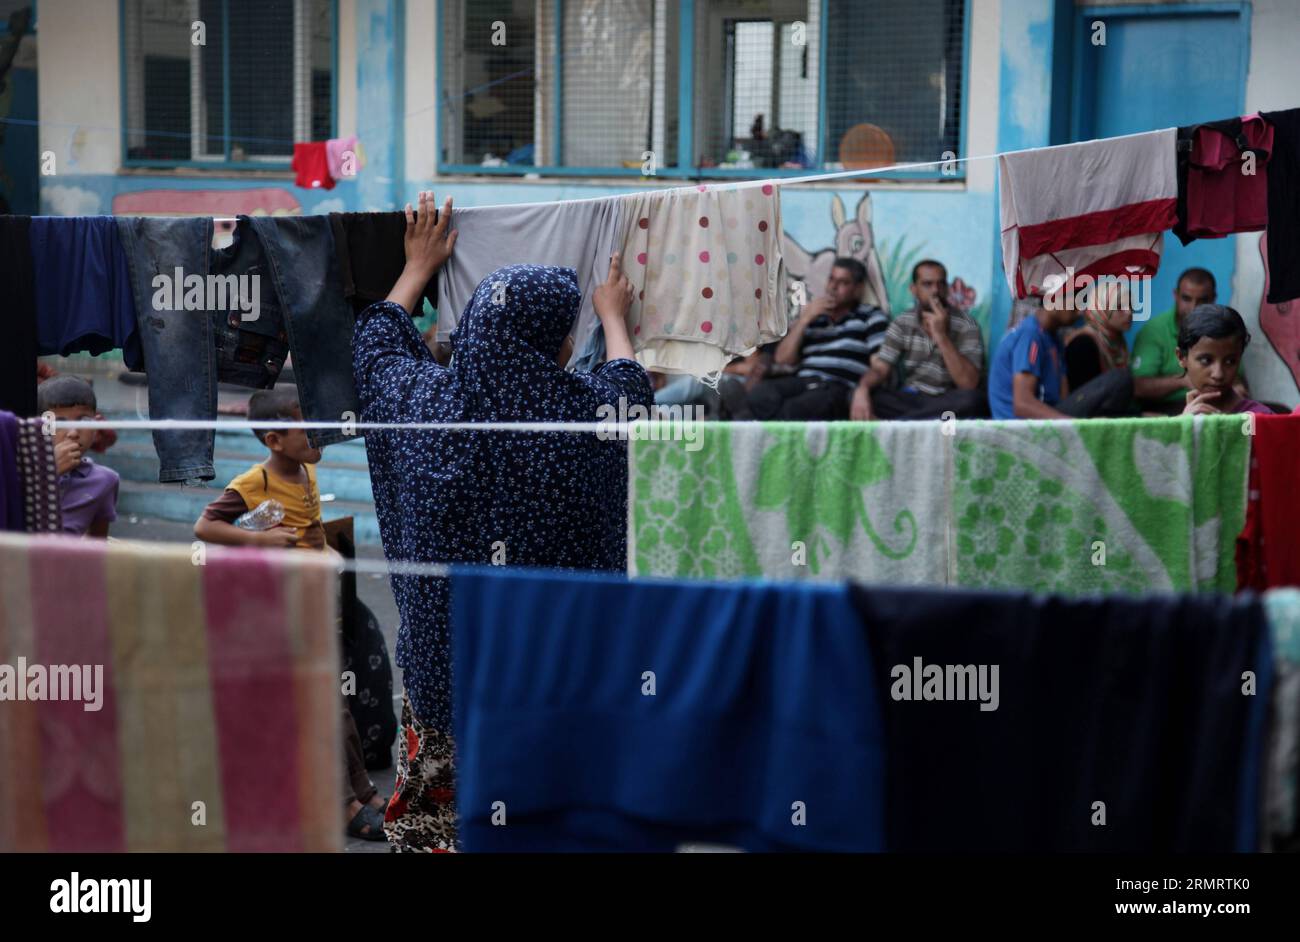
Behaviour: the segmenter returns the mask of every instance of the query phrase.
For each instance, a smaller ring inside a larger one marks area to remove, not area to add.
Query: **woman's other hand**
[[[610,266],[606,282],[597,287],[593,295],[593,304],[604,329],[606,344],[606,360],[632,359],[634,355],[626,324],[626,317],[633,301],[634,287],[622,270],[621,257],[617,252],[611,256]]]
[[[593,297],[593,304],[597,314],[602,322],[612,318],[624,323],[632,303],[634,291],[632,284],[622,269],[620,253],[614,253],[611,257],[610,267],[606,281],[596,288]]]

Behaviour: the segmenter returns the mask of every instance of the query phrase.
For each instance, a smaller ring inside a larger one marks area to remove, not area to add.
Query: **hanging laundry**
[[[1274,148],[1270,162],[1268,185],[1268,219],[1267,236],[1269,283],[1267,302],[1280,304],[1300,297],[1300,108],[1283,111],[1262,113],[1261,117],[1272,127]]]
[[[1232,233],[1264,230],[1267,224],[1267,167],[1273,146],[1273,130],[1259,115],[1179,128],[1177,133],[1178,185],[1178,222],[1173,231],[1185,245],[1198,238],[1222,237]]]
[[[358,314],[369,304],[386,299],[404,269],[406,220],[403,212],[331,213],[329,217],[343,293]],[[438,277],[436,273],[424,288],[423,296],[436,309],[438,300]]]
[[[329,139],[325,143],[328,172],[331,178],[336,181],[354,177],[359,169],[360,162],[357,152],[357,137],[353,135],[345,138]]]
[[[460,318],[483,278],[506,263],[574,269],[581,294],[581,305],[569,332],[574,340],[574,354],[568,362],[572,365],[598,323],[592,299],[595,288],[607,278],[611,255],[615,250],[620,207],[617,197],[557,202],[453,209],[452,228],[458,232],[454,251],[440,272],[438,283],[438,341],[449,342]],[[625,259],[624,269],[629,272],[632,264]]]
[[[1088,597],[1070,600],[1005,592],[909,591],[854,585],[851,592],[869,642],[885,720],[887,849],[924,853],[1120,852],[1201,853],[1249,852],[1257,848],[1264,734],[1271,692],[1272,654],[1268,628],[1258,600],[1203,596]],[[1241,695],[1244,676],[1256,678],[1255,696]]]
[[[54,453],[53,435],[45,434],[43,419],[19,419],[18,428],[18,471],[22,487],[24,507],[24,529],[30,533],[57,533],[63,530],[62,514],[59,494],[57,464]]]
[[[1014,298],[1051,292],[1054,280],[1064,280],[1070,268],[1078,275],[1151,275],[1157,271],[1163,244],[1163,232],[1177,223],[1176,129],[1158,131],[999,155],[1002,242],[1005,271]]]
[[[255,217],[250,222],[269,260],[269,278],[282,303],[295,376],[303,417],[308,421],[343,422],[347,415],[359,415],[360,407],[352,374],[352,339],[355,317],[344,297],[328,216]],[[356,437],[338,429],[308,430],[307,435],[312,447],[322,447]]]
[[[1251,456],[1247,518],[1236,545],[1237,588],[1261,591],[1267,588],[1282,586],[1300,586],[1300,493],[1296,488],[1296,457],[1300,452],[1300,415],[1255,416],[1251,443]]]
[[[19,420],[12,412],[0,410],[0,530],[23,532],[25,528],[23,487],[19,474]]]
[[[612,576],[555,574],[486,568],[455,570],[452,580],[459,825],[463,850],[531,852],[619,851],[670,852],[682,843],[709,842],[760,850],[871,852],[882,850],[886,822],[882,791],[885,775],[880,709],[867,639],[844,586],[631,582]],[[509,827],[492,825],[494,802],[506,803]]]
[[[695,442],[635,439],[630,443],[628,565],[632,575],[699,578],[854,579],[881,583],[1018,588],[1066,593],[1234,589],[1233,546],[1244,522],[1249,436],[1242,435],[1240,416],[1206,416],[1202,422],[1182,419],[1055,422],[1050,429],[1011,422],[960,422],[955,435],[941,422],[850,424],[827,423],[697,424]]]
[[[705,376],[719,372],[733,358],[751,353],[759,346],[783,338],[788,326],[779,188],[771,184],[744,188],[704,186],[645,192],[622,197],[619,243],[628,275],[637,291],[627,320],[638,359],[648,370]]]
[[[24,417],[34,415],[36,411],[37,312],[30,240],[30,216],[0,215],[0,271],[4,272],[5,299],[3,328],[5,340],[0,346],[0,410],[7,410]]]
[[[36,304],[38,353],[65,355],[83,351],[98,355],[120,347],[126,367],[139,370],[142,366],[141,346],[137,328],[137,311],[131,288],[126,255],[113,217],[37,217],[30,219],[30,240]]]
[[[118,217],[117,222],[125,245],[137,306],[144,313],[141,337],[150,388],[151,419],[215,419],[218,380],[256,388],[273,387],[290,352],[305,420],[343,422],[346,413],[360,413],[351,376],[350,349],[353,315],[342,294],[329,221],[325,216],[239,218],[228,246],[215,250],[211,245],[213,221],[209,218]],[[160,482],[212,479],[213,431],[156,429],[152,436],[160,458]],[[315,448],[349,438],[339,430],[312,430],[307,435]]]
[[[194,566],[189,547],[0,534],[0,648],[26,685],[36,668],[76,667],[82,699],[25,699],[0,707],[0,763],[7,780],[0,799],[0,852],[341,851],[338,793],[340,766],[336,575],[328,559],[310,555],[208,546],[203,566]],[[198,828],[191,822],[193,800],[205,803],[206,825]]]
[[[294,143],[291,169],[295,171],[295,186],[308,189],[334,189],[335,181],[330,171],[326,142],[321,142]]]
[[[1279,589],[1263,594],[1263,603],[1267,614],[1274,655],[1273,693],[1265,759],[1262,842],[1261,851],[1295,852],[1300,834],[1297,776],[1300,769],[1300,589]]]

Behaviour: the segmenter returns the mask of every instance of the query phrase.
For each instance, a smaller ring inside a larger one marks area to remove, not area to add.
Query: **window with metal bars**
[[[698,0],[690,4],[659,0],[443,0],[442,9],[439,129],[441,171],[642,174],[648,158],[656,173],[672,176],[718,176],[792,173],[942,160],[961,154],[966,0]],[[937,167],[920,175],[941,176]]]
[[[283,166],[291,159],[294,142],[326,140],[333,134],[334,4],[329,0],[123,0],[123,48],[126,97],[125,162],[136,165],[213,165],[243,167]]]
[[[651,0],[450,0],[442,5],[440,119],[441,160],[445,169],[468,168],[483,170],[543,167],[578,171],[641,168],[652,151],[657,167],[676,162],[677,30],[676,4]]]
[[[826,35],[825,156],[822,165],[851,167],[944,160],[945,151],[961,157],[961,123],[963,104],[965,0],[829,0]]]

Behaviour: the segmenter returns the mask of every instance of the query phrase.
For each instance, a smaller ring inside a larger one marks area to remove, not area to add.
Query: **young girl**
[[[440,366],[412,323],[410,312],[433,273],[450,257],[455,240],[450,199],[433,224],[432,194],[420,193],[418,223],[407,205],[406,268],[388,297],[360,314],[354,336],[354,373],[364,421],[390,423],[535,422],[598,423],[602,406],[651,406],[653,397],[648,374],[635,360],[625,321],[634,291],[615,255],[606,282],[594,290],[594,307],[604,327],[608,360],[593,372],[566,372],[560,364],[563,346],[579,310],[581,294],[574,270],[517,264],[492,273],[479,285],[452,336],[452,365]],[[467,563],[621,571],[626,569],[626,445],[587,432],[418,430],[392,428],[366,431],[366,447],[382,544],[390,562]],[[396,850],[448,851],[456,848],[453,760],[448,579],[394,572],[390,577],[401,620],[396,651],[405,690],[396,786],[386,814],[385,831]]]
[[[1191,384],[1183,415],[1249,413],[1273,414],[1267,406],[1239,394],[1234,387],[1243,354],[1250,338],[1240,314],[1230,307],[1214,304],[1204,304],[1196,307],[1186,316],[1179,330],[1177,356]]]

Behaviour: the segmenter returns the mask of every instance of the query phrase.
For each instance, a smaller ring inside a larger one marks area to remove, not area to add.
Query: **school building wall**
[[[86,36],[118,37],[119,3],[42,0],[39,5],[39,65],[40,149],[55,154],[56,174],[40,177],[42,212],[58,214],[129,212],[210,214],[387,210],[398,208],[423,187],[452,197],[463,207],[609,195],[678,182],[647,183],[629,178],[489,178],[438,175],[435,87],[438,16],[432,0],[337,0],[336,134],[358,134],[367,158],[357,178],[328,191],[298,189],[285,172],[159,171],[121,166],[121,66],[118,42],[88,42]],[[1137,4],[1059,0],[973,0],[969,17],[964,149],[969,156],[1070,141],[1075,76],[1086,18],[1154,17],[1177,27],[1177,17],[1220,10],[1244,22],[1244,112],[1300,105],[1300,23],[1293,0]],[[1002,333],[1012,303],[1001,268],[995,160],[974,160],[955,180],[790,185],[782,189],[785,235],[809,254],[880,252],[895,310],[907,303],[907,273],[919,257],[938,257],[962,283],[963,301],[984,327],[991,352]],[[1262,312],[1270,331],[1260,330],[1263,275],[1256,235],[1241,236],[1218,272],[1221,298],[1239,308],[1256,336],[1245,362],[1256,396],[1293,406],[1300,401],[1300,323],[1292,329],[1284,313]],[[1157,298],[1156,313],[1168,306]]]

